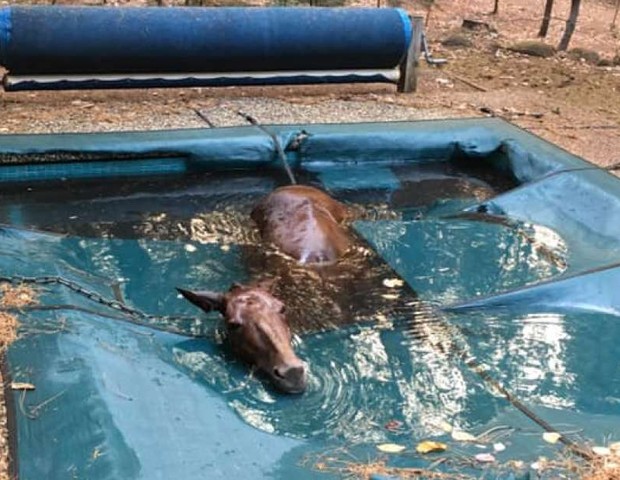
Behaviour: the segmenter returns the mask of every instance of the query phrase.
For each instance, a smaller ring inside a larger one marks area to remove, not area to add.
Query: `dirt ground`
[[[127,130],[204,127],[205,123],[193,111],[199,108],[215,126],[243,124],[234,111],[242,109],[266,123],[352,122],[498,115],[599,165],[609,165],[620,161],[620,66],[596,66],[562,53],[546,59],[515,53],[507,48],[519,40],[535,40],[542,16],[544,1],[500,0],[499,15],[489,15],[494,0],[428,0],[424,2],[398,2],[411,13],[424,15],[431,48],[435,57],[448,59],[448,63],[440,68],[422,64],[417,93],[397,94],[394,85],[366,85],[154,90],[0,93],[0,133],[26,133]],[[620,18],[617,29],[609,28],[614,12],[614,0],[584,0],[571,46],[595,50],[603,59],[611,60],[620,54]],[[569,8],[570,0],[557,0],[547,42],[557,46]],[[457,32],[472,43],[469,47],[445,47],[441,41]],[[474,31],[462,30],[461,25],[464,18],[487,22],[491,28]],[[358,0],[358,5],[377,5],[369,0]],[[18,2],[0,1],[0,6]],[[7,444],[0,441],[0,451]],[[119,0],[117,4],[130,4]]]

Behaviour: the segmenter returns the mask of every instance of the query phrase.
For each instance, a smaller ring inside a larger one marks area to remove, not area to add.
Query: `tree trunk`
[[[569,44],[576,26],[577,18],[578,17],[581,0],[571,0],[571,5],[570,14],[568,19],[566,23],[566,27],[562,38],[558,47],[558,50],[563,51],[567,50]]]
[[[616,22],[620,8],[620,0],[617,0],[616,2],[616,6],[614,16],[612,22],[612,26],[611,24],[612,29],[615,28]]]
[[[547,35],[552,13],[553,4],[554,0],[546,0],[543,18],[538,36],[543,38]]]
[[[499,8],[499,0],[495,0],[494,4],[494,8],[491,14],[498,14]]]

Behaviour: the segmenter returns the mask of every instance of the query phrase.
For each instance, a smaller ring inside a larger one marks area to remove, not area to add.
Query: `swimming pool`
[[[459,468],[485,474],[488,467],[465,461],[482,452],[494,453],[498,464],[553,455],[560,448],[541,439],[546,424],[573,440],[612,441],[618,430],[618,302],[615,294],[618,277],[620,183],[615,177],[548,143],[496,118],[378,124],[273,126],[301,183],[320,186],[359,211],[353,230],[368,252],[363,283],[355,274],[342,280],[347,287],[320,285],[305,277],[282,294],[301,300],[299,308],[313,322],[296,328],[296,351],[311,364],[308,392],[296,398],[280,395],[227,354],[216,316],[201,315],[177,296],[174,286],[190,285],[221,289],[252,276],[246,254],[258,242],[247,216],[253,203],[286,180],[270,138],[255,128],[100,134],[0,136],[1,223],[0,258],[4,277],[42,283],[39,304],[20,312],[21,335],[6,355],[11,379],[35,384],[35,392],[11,392],[17,470],[22,478],[137,478],[338,478],[357,463],[380,462],[399,467],[426,467],[444,456]],[[417,443],[429,439],[447,443],[448,451],[432,455],[416,454]],[[475,443],[452,439],[448,427],[481,436]],[[376,447],[390,442],[407,448],[399,454],[385,454]],[[352,307],[335,321],[331,304]],[[499,441],[507,448],[501,452],[492,448]]]

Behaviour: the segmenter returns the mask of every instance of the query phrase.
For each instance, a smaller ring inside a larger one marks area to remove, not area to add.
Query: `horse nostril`
[[[294,381],[299,381],[305,375],[305,370],[303,365],[296,365],[294,366],[275,367],[273,371],[274,376],[278,378],[283,380]]]

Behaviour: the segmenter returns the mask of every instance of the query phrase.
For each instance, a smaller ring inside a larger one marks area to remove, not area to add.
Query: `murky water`
[[[467,429],[489,422],[504,408],[462,364],[462,356],[469,352],[468,340],[501,328],[491,320],[488,331],[474,322],[465,322],[457,328],[432,305],[465,296],[489,293],[492,285],[510,288],[562,273],[565,248],[560,238],[533,225],[494,223],[487,218],[449,217],[464,207],[489,198],[511,186],[509,179],[495,179],[445,166],[399,168],[393,172],[402,182],[396,191],[378,188],[338,190],[335,195],[358,212],[357,247],[335,270],[318,274],[264,250],[248,216],[256,201],[283,181],[269,176],[246,172],[161,179],[22,185],[7,188],[0,207],[0,222],[20,228],[67,235],[80,254],[66,260],[67,265],[119,281],[124,299],[135,307],[156,315],[202,315],[176,297],[173,286],[183,285],[225,289],[234,279],[244,280],[270,268],[283,278],[278,293],[292,308],[291,321],[296,334],[296,351],[311,365],[308,391],[300,397],[283,397],[227,355],[216,328],[207,331],[207,339],[190,339],[175,346],[170,357],[177,367],[220,393],[247,423],[262,430],[300,438],[342,439],[352,443],[438,435],[444,422]],[[319,176],[307,174],[302,181],[317,184]],[[492,344],[490,340],[475,347],[482,350]]]

